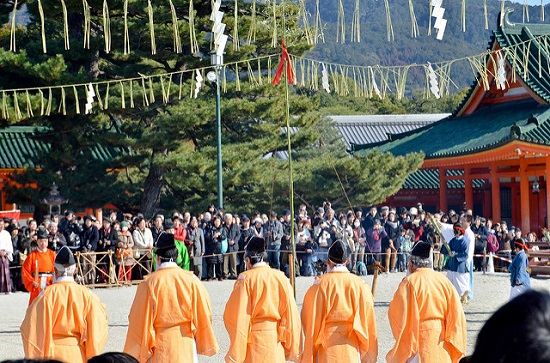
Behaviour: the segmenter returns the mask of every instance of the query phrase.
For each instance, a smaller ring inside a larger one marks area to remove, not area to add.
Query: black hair
[[[171,261],[175,262],[178,256],[178,249],[176,247],[172,248],[159,250],[157,250],[156,254],[163,262],[173,260]]]
[[[510,301],[496,311],[487,321],[479,333],[477,339],[474,352],[469,362],[473,363],[497,362],[502,363],[517,363],[522,362],[537,363],[550,362],[550,292],[546,291],[529,290]]]
[[[91,358],[86,362],[91,363],[138,363],[138,360],[132,356],[126,353],[118,352],[108,352]]]
[[[244,257],[248,257],[250,259],[250,263],[253,265],[257,263],[267,261],[267,252],[264,251],[264,252],[257,253],[252,255],[247,255]]]

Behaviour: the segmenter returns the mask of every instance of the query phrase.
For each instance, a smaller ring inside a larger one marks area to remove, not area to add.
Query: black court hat
[[[424,242],[421,241],[416,243],[411,251],[411,255],[419,257],[424,259],[430,257],[431,244]]]
[[[337,264],[342,264],[347,260],[348,256],[347,246],[340,240],[336,240],[330,247],[328,251],[328,259],[334,263]]]
[[[76,263],[74,256],[70,249],[66,246],[63,246],[58,252],[55,259],[55,264],[59,264],[64,266],[68,266],[75,265]]]

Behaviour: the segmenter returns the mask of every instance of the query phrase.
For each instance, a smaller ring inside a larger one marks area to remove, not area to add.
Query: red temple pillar
[[[448,193],[447,184],[446,169],[444,168],[439,168],[439,180],[440,184],[439,199],[439,209],[446,213],[448,212],[448,208],[447,193]]]
[[[501,219],[501,209],[500,186],[500,180],[498,176],[498,166],[496,163],[492,163],[490,168],[491,180],[491,185],[492,217],[494,223],[500,223]]]
[[[474,205],[473,198],[473,186],[472,179],[470,175],[470,167],[465,167],[464,172],[465,194],[465,204],[466,209],[473,209]]]
[[[530,197],[529,193],[530,193],[528,175],[527,171],[528,163],[526,158],[521,158],[520,163],[520,209],[519,207],[520,215],[521,229],[527,233],[529,232],[530,228],[530,205],[529,201]]]
[[[547,156],[545,162],[545,170],[544,177],[545,175],[546,184],[544,189],[545,193],[546,207],[545,205],[546,226],[544,227],[548,228],[549,225],[548,216],[550,208],[550,194],[548,188],[549,190],[550,180],[550,156]]]

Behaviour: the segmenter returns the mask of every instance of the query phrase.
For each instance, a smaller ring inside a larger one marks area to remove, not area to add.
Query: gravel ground
[[[468,336],[468,353],[472,352],[477,334],[486,320],[503,304],[508,301],[509,293],[509,274],[498,273],[489,274],[475,273],[475,296],[471,303],[465,307]],[[28,301],[28,293],[15,293],[10,295],[0,295],[0,360],[23,358],[23,351],[19,329],[24,316]],[[105,351],[122,351],[128,326],[127,316],[136,290],[136,286],[125,287],[106,289],[95,289],[94,291],[106,305],[109,322],[109,339],[106,346]],[[375,311],[377,323],[379,346],[379,362],[385,362],[385,355],[392,347],[394,343],[387,317],[388,306],[399,283],[404,276],[404,272],[403,273],[381,274],[378,280],[375,298]],[[223,358],[228,348],[229,340],[223,324],[223,311],[234,282],[226,280],[222,282],[215,281],[205,283],[212,302],[214,328],[220,347],[220,353],[212,357],[199,357],[200,362],[224,362]],[[300,310],[305,293],[314,280],[310,277],[298,277],[296,281],[298,307]],[[550,290],[550,278],[544,277],[532,278],[532,287]],[[364,278],[368,284],[372,285],[372,275]]]

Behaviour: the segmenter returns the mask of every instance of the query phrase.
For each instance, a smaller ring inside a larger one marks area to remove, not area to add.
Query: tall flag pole
[[[285,44],[284,39],[281,39],[282,55],[274,78],[272,82],[274,85],[278,85],[284,72],[286,74],[285,81],[286,118],[287,138],[287,145],[289,168],[289,181],[290,209],[292,218],[290,228],[291,226],[291,236],[290,240],[291,252],[289,255],[289,260],[290,282],[293,288],[295,298],[296,297],[295,270],[294,272],[296,254],[295,237],[294,227],[295,223],[294,218],[294,197],[293,174],[292,157],[291,140],[290,117],[289,84],[295,84],[295,76],[290,57]]]

